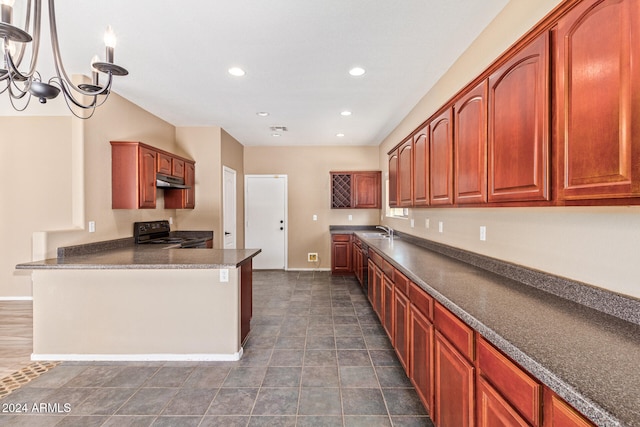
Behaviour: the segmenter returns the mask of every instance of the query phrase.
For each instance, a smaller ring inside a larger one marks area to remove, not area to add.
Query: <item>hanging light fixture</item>
[[[41,0],[26,0],[25,25],[21,28],[13,24],[13,10],[14,0],[0,0],[0,45],[3,60],[0,60],[0,88],[0,94],[7,92],[13,108],[19,112],[26,109],[32,96],[38,98],[40,103],[45,103],[50,99],[55,99],[61,91],[70,111],[79,118],[90,118],[96,108],[105,102],[111,90],[113,76],[124,76],[128,74],[127,70],[113,63],[116,40],[110,25],[107,29],[104,40],[106,47],[105,61],[100,61],[95,55],[91,62],[92,80],[90,84],[74,85],[66,72],[61,57],[58,40],[54,0],[48,0],[49,23],[52,49],[56,75],[45,82],[36,69],[40,44]],[[31,46],[31,60],[27,68],[21,67],[24,59],[27,46]],[[80,115],[74,110],[74,106],[84,110],[90,110],[89,114]],[[102,84],[99,80],[99,73],[106,74],[106,82]],[[17,105],[16,101],[27,97],[23,105]],[[34,33],[28,34],[32,27]]]

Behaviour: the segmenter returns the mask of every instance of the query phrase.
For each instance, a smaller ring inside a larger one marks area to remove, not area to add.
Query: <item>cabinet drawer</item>
[[[349,242],[351,239],[351,235],[347,234],[333,234],[332,237],[332,241],[337,242]]]
[[[396,269],[394,269],[394,282],[396,289],[399,289],[404,295],[408,295],[408,293],[409,279],[401,273]]]
[[[479,337],[476,350],[477,364],[480,374],[488,380],[528,422],[535,426],[540,426],[541,386],[524,371],[483,338]]]
[[[408,289],[408,293],[409,299],[413,305],[417,307],[426,318],[433,321],[433,298],[417,285],[413,282],[409,282]]]
[[[474,358],[474,337],[473,330],[444,307],[436,302],[434,309],[434,325],[466,358],[472,361]]]
[[[385,260],[383,258],[382,262],[382,266],[381,267],[385,275],[393,282],[394,280],[394,272],[395,268],[389,263]]]
[[[368,253],[370,259],[373,263],[379,267],[382,267],[382,263],[383,261],[380,255],[375,252],[370,250]]]

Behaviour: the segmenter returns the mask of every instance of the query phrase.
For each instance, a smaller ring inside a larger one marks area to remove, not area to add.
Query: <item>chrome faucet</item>
[[[392,240],[393,238],[393,234],[394,232],[392,228],[390,227],[388,227],[379,225],[375,227],[378,229],[381,229],[385,231]]]

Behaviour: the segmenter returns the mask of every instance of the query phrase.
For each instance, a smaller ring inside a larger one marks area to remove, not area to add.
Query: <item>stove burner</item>
[[[135,244],[155,244],[176,245],[177,248],[206,248],[205,239],[197,238],[191,238],[175,236],[170,236],[170,226],[169,222],[165,220],[160,221],[138,222],[134,222],[134,238]]]

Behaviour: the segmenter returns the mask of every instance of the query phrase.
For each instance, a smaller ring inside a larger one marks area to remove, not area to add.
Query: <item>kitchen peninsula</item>
[[[242,355],[242,344],[249,331],[251,312],[252,260],[261,249],[224,250],[220,249],[183,249],[131,244],[130,239],[115,240],[103,250],[68,251],[69,255],[56,258],[16,265],[17,269],[33,270],[33,360],[239,360]]]

